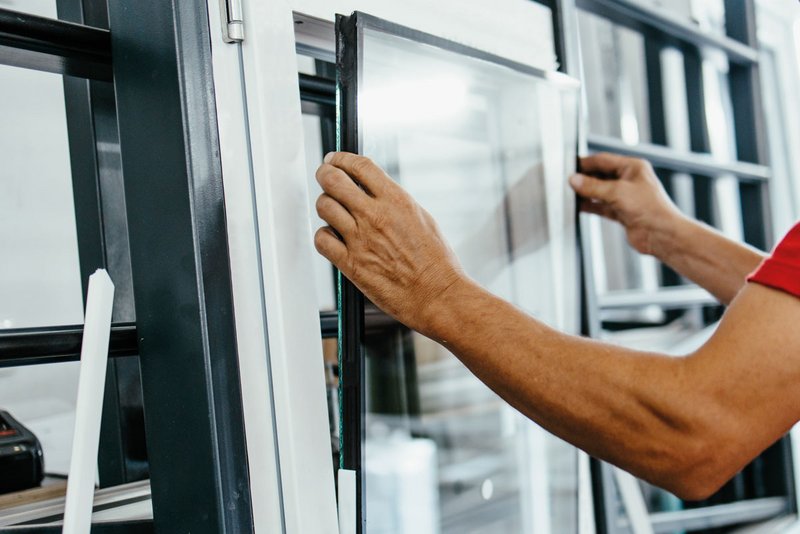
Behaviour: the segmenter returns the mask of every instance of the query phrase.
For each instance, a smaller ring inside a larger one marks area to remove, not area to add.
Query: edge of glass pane
[[[341,272],[337,270],[338,334],[337,338],[339,374],[339,439],[340,443],[339,468],[355,471],[356,493],[355,497],[357,533],[366,532],[366,496],[362,471],[364,460],[365,400],[362,385],[364,381],[364,352],[363,343],[364,321],[364,295]],[[338,151],[360,153],[357,104],[358,86],[361,77],[360,66],[363,31],[358,14],[347,16],[337,14],[335,23],[336,39],[336,147]]]
[[[362,42],[363,30],[368,29],[407,39],[416,42],[432,46],[465,56],[489,62],[509,68],[522,73],[542,78],[558,86],[580,88],[579,80],[562,72],[545,70],[512,60],[444,38],[394,23],[385,20],[356,10],[351,16],[336,15],[354,26],[358,43]],[[337,47],[340,46],[341,37],[337,37]],[[359,46],[359,56],[361,51]]]
[[[360,153],[361,137],[358,126],[358,86],[362,79],[361,64],[364,30],[368,29],[432,46],[457,54],[502,66],[524,74],[540,78],[559,88],[577,90],[580,86],[580,80],[560,72],[547,71],[398,24],[356,10],[349,16],[337,14],[335,23],[337,76],[336,85],[336,150]],[[364,463],[365,411],[365,395],[362,386],[364,382],[364,295],[338,270],[337,276],[339,391],[340,419],[340,447],[339,468],[356,471],[356,508],[358,532],[366,532],[366,489],[361,471]]]

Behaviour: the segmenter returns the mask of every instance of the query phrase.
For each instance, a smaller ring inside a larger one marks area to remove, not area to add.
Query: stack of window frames
[[[740,44],[725,36],[725,23],[735,22],[726,32],[751,46],[755,44],[743,29],[752,23],[752,3],[726,2],[727,18],[720,2],[695,2],[671,11],[646,0],[579,0],[580,33],[584,78],[589,110],[589,147],[598,150],[609,149],[653,159],[658,174],[674,201],[686,213],[700,218],[735,239],[747,240],[763,248],[767,245],[768,212],[751,204],[756,194],[764,207],[764,189],[759,183],[769,173],[765,167],[749,167],[739,161],[760,164],[758,145],[763,142],[763,132],[746,124],[753,119],[747,109],[759,106],[759,94],[747,90],[745,74],[757,57],[755,50],[739,48]],[[760,457],[714,497],[701,503],[684,503],[658,489],[642,484],[655,531],[692,530],[775,516],[793,508],[793,484],[785,482],[789,468],[788,442],[784,440]],[[668,306],[660,305],[664,327],[614,332],[613,339],[634,346],[686,354],[705,340],[721,310],[706,300],[672,299]],[[604,105],[623,124],[622,105],[615,102],[627,98],[634,110],[636,101],[619,88],[632,68],[620,69],[614,65],[625,61],[624,53],[608,54],[605,60],[611,59],[610,67],[597,57],[602,46],[613,47],[612,35],[633,30],[639,33],[643,56],[649,62],[644,79],[650,111],[650,141],[627,134],[624,128],[600,130],[603,125],[591,107]],[[621,328],[646,324],[646,311],[654,309],[641,303],[664,301],[654,294],[631,300],[630,309],[618,305],[624,299],[609,299],[608,274],[625,256],[609,257],[613,252],[606,247],[604,264],[596,274],[600,304],[614,301],[614,311],[601,314],[607,327]],[[603,532],[625,531],[625,521],[609,503],[620,502],[616,490],[607,484],[604,490],[607,517],[597,525]],[[689,282],[662,266],[659,270],[659,292],[665,294],[671,285],[685,285]],[[710,158],[696,161],[697,153],[709,154]],[[604,36],[598,36],[598,26],[608,29]],[[592,249],[596,251],[598,235],[595,231]],[[693,519],[680,508],[692,508]],[[738,506],[743,512],[737,516],[733,513]],[[701,160],[710,163],[699,170]],[[640,280],[629,278],[633,287]],[[713,515],[714,521],[702,523]]]

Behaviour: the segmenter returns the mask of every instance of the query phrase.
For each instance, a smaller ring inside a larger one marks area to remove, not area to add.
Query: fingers
[[[570,176],[569,182],[573,189],[582,197],[607,202],[612,202],[616,199],[617,193],[620,183],[618,180],[604,180],[591,177],[580,173]]]
[[[316,210],[319,216],[346,240],[356,227],[356,222],[352,215],[338,202],[332,197],[324,193],[317,199],[316,206]]]
[[[380,196],[387,187],[394,183],[388,175],[376,164],[366,157],[346,152],[331,152],[325,156],[324,162],[342,170],[363,186],[374,196]]]
[[[579,172],[584,173],[614,175],[618,175],[620,170],[629,162],[630,158],[616,154],[601,152],[580,159],[580,167]]]
[[[322,227],[315,232],[314,241],[315,247],[319,253],[330,261],[336,266],[340,268],[345,264],[348,253],[345,245],[335,234],[334,230],[330,227]]]
[[[365,212],[367,202],[370,200],[368,195],[342,170],[334,166],[327,164],[323,164],[317,169],[316,178],[324,192],[346,209],[352,213]]]

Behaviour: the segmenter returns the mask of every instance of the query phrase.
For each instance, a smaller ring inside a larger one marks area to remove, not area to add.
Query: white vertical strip
[[[596,529],[591,475],[590,462],[590,458],[585,452],[578,450],[578,534],[596,534]]]
[[[654,530],[651,523],[642,492],[637,479],[630,474],[614,466],[613,470],[615,479],[621,498],[623,504],[626,510],[633,534],[654,534]]]
[[[540,132],[542,152],[542,165],[544,174],[549,240],[549,249],[552,268],[552,283],[549,288],[553,293],[550,325],[562,331],[566,325],[566,304],[570,301],[566,297],[566,283],[574,285],[574,278],[565,279],[565,275],[575,274],[569,269],[566,262],[565,195],[573,196],[565,190],[569,187],[566,178],[570,173],[564,168],[565,156],[565,129],[564,120],[565,110],[559,88],[541,84],[538,96],[538,109],[540,121]],[[575,308],[568,311],[576,314]],[[569,231],[574,233],[574,228],[570,227]]]
[[[794,473],[795,493],[797,501],[797,508],[800,509],[800,491],[797,491],[797,487],[800,482],[800,425],[796,425],[790,432],[790,437],[792,449],[792,460]]]
[[[723,53],[713,50],[702,50],[703,58],[701,71],[704,90],[704,101],[711,156],[721,161],[733,161],[737,159],[730,90],[727,84],[728,64],[727,58]],[[722,174],[717,176],[713,185],[715,193],[714,206],[715,223],[724,234],[737,241],[743,241],[743,230],[739,181],[734,175]]]
[[[548,435],[543,429],[520,414],[519,419],[519,433],[517,451],[518,465],[524,470],[519,474],[522,491],[521,505],[522,509],[520,514],[523,519],[523,532],[530,534],[548,534],[552,533],[551,500],[551,485],[549,464],[554,458],[548,457],[547,444]]]
[[[355,534],[357,525],[356,510],[357,503],[356,496],[357,487],[356,482],[356,472],[352,470],[340,469],[338,472],[338,516],[339,534]]]
[[[67,488],[63,534],[85,534],[90,531],[94,486],[97,474],[97,460],[105,381],[113,302],[114,286],[105,270],[100,269],[90,276],[89,283],[83,337],[71,461]]]
[[[312,231],[309,219],[309,196],[307,174],[304,149],[292,11],[286,0],[247,0],[243,3],[245,20],[249,21],[246,41],[241,45],[252,161],[253,182],[268,336],[285,530],[290,533],[332,533],[337,531],[336,505],[330,443],[320,326],[314,280]]]
[[[243,74],[240,61],[241,45],[225,43],[222,38],[218,0],[209,0],[208,8],[212,38],[212,58],[222,165],[235,320],[253,521],[256,534],[276,533],[284,531],[282,511],[273,399],[269,368],[266,323],[252,182],[250,149],[247,128]]]

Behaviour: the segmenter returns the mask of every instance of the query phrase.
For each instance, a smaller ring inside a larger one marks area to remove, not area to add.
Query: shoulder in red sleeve
[[[800,297],[800,224],[798,222],[775,248],[770,256],[748,277],[748,281],[757,283],[787,292],[796,296]]]

